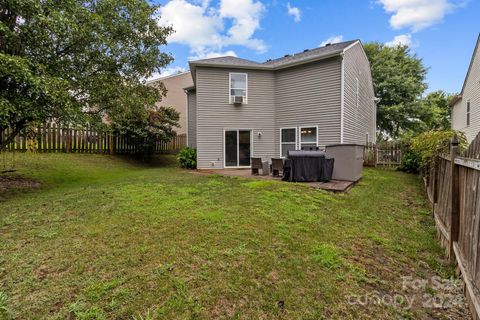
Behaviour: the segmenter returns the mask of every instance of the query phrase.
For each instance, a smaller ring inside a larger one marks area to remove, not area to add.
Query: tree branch
[[[23,120],[19,122],[13,131],[9,133],[9,134],[5,140],[0,139],[0,151],[4,151],[9,144],[13,142],[15,138],[26,126],[26,121],[23,121]]]

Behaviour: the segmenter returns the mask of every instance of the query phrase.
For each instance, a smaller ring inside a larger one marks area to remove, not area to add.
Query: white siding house
[[[480,35],[479,35],[469,67],[461,92],[452,103],[452,128],[464,132],[469,143],[477,136],[480,131],[480,52],[479,48],[480,44]]]

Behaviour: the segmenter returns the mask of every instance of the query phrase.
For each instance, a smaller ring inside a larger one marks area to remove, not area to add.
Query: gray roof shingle
[[[206,59],[197,60],[191,61],[191,63],[200,64],[222,65],[246,66],[252,66],[256,67],[259,66],[263,66],[261,65],[263,64],[252,61],[232,56],[221,56],[223,57],[218,57]]]
[[[288,55],[277,59],[269,60],[263,63],[265,65],[269,65],[275,67],[280,67],[287,64],[301,62],[301,61],[325,57],[333,55],[337,53],[341,53],[346,48],[358,40],[351,40],[353,41],[348,41],[329,45],[313,49],[303,51],[303,52],[292,54],[294,55]]]
[[[341,53],[346,48],[359,40],[352,40],[344,42],[337,43],[317,48],[308,50],[279,58],[260,63],[245,59],[229,56],[220,57],[190,61],[191,66],[199,65],[222,66],[245,67],[250,67],[264,69],[274,69],[311,60],[320,59]]]

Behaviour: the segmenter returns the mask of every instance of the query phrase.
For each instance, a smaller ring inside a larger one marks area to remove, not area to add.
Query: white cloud
[[[288,15],[292,16],[293,17],[295,22],[300,22],[301,20],[301,12],[299,8],[297,7],[292,7],[289,1],[287,4]]]
[[[325,46],[327,44],[331,44],[338,43],[343,41],[343,35],[338,35],[330,37],[322,42],[321,43],[319,46],[320,47]]]
[[[455,5],[447,0],[378,0],[383,6],[384,10],[392,15],[390,19],[390,24],[394,29],[409,28],[414,32],[430,27],[442,20],[446,14],[450,13],[455,7]]]
[[[410,34],[403,34],[401,35],[395,36],[392,40],[385,43],[385,45],[391,47],[395,47],[401,45],[405,45],[411,47],[412,45],[412,38]]]
[[[204,49],[206,47],[219,46],[222,41],[220,33],[223,28],[222,20],[216,15],[208,12],[207,3],[197,6],[183,0],[172,0],[164,6],[160,8],[160,15],[159,24],[163,26],[172,26],[175,31],[168,39],[168,41],[187,45],[195,51]]]
[[[238,45],[247,47],[261,53],[266,51],[267,47],[263,40],[252,37],[260,27],[260,21],[265,8],[263,4],[259,1],[251,0],[221,0],[219,6],[211,6],[209,0],[204,0],[198,4],[194,4],[184,0],[172,0],[160,8],[160,13],[159,24],[163,26],[172,26],[175,31],[168,39],[169,42],[183,44],[189,46],[191,54],[195,57],[205,57],[220,54],[224,47],[231,45]],[[224,30],[227,23],[229,25],[228,29]],[[231,50],[226,53],[233,54]]]
[[[232,56],[236,57],[237,56],[235,52],[232,50],[227,50],[229,51],[217,52],[211,51],[197,52],[196,55],[192,56],[189,57],[188,60],[193,60],[206,59],[218,57],[227,56]]]
[[[228,37],[224,39],[226,45],[242,45],[255,50],[260,53],[266,52],[267,47],[263,41],[252,37],[256,30],[260,28],[260,22],[261,16],[265,8],[261,2],[252,0],[221,0],[219,13],[221,18],[226,19],[232,19],[232,25],[228,31],[227,30]]]

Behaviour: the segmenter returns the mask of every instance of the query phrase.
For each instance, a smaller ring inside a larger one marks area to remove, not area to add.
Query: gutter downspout
[[[186,95],[186,146],[189,147],[189,119],[190,121],[189,112],[189,97],[188,90],[184,90],[186,89],[183,90]]]

